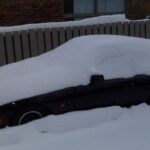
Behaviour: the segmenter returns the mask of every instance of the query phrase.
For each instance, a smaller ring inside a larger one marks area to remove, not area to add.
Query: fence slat
[[[39,54],[43,54],[45,52],[44,39],[43,33],[43,29],[37,29],[37,40],[38,48],[38,52]]]
[[[117,24],[116,23],[112,23],[111,27],[112,25],[112,34],[115,35],[117,34]]]
[[[100,34],[104,34],[104,25],[102,24],[99,25],[99,30]]]
[[[71,39],[72,37],[72,31],[71,27],[66,27],[66,39],[67,41]]]
[[[6,46],[7,60],[8,65],[9,63],[13,63],[15,60],[13,47],[13,43],[12,36],[11,32],[7,32],[6,34],[5,32]]]
[[[52,43],[51,30],[48,28],[47,27],[44,31],[45,45],[45,51],[48,51],[52,49]]]
[[[74,37],[83,36],[81,35],[102,34],[113,34],[126,35],[145,38],[149,38],[150,40],[150,21],[145,20],[147,21],[136,21],[119,23],[115,23],[95,25],[82,26],[68,27],[53,28],[37,29],[35,30],[33,29],[21,31],[8,32],[4,33],[0,33],[0,65],[3,65],[7,63],[11,63],[15,61],[19,61],[33,56],[36,56],[54,48],[64,43],[68,40]]]
[[[51,29],[52,35],[52,47],[53,49],[57,47],[58,45],[59,47],[59,43],[58,34],[57,28],[53,28]]]
[[[4,42],[4,37],[2,33],[0,33],[0,66],[7,64],[6,63],[6,59],[5,50],[6,52]]]
[[[86,35],[85,27],[83,26],[82,25],[79,29],[80,36],[85,35]]]
[[[31,52],[31,57],[36,56],[39,54],[38,51],[38,47],[37,40],[36,31],[34,29],[30,29],[29,32],[30,48]]]
[[[93,25],[92,28],[93,30],[93,34],[99,34],[98,25]]]
[[[20,33],[18,31],[14,31],[16,32],[13,32],[14,44],[14,48],[16,59],[16,61],[19,61],[23,59],[22,50],[21,44],[21,40]]]
[[[135,36],[135,30],[134,32],[135,27],[134,26],[134,22],[130,22],[129,27],[130,31],[129,29],[130,35],[131,36]]]
[[[60,27],[58,31],[59,33],[60,44],[62,44],[66,42],[65,34],[65,30],[64,27],[61,27],[61,29]]]
[[[117,26],[118,28],[118,35],[123,35],[124,30],[123,25],[121,22],[118,22]]]
[[[25,59],[30,57],[30,53],[29,44],[28,36],[28,32],[24,30],[25,31],[21,31],[22,47],[23,49],[23,58]]]
[[[129,26],[128,22],[125,22],[123,26],[124,28],[124,35],[128,36],[129,34]]]
[[[150,39],[150,21],[149,21],[147,22],[146,23],[146,38]]]
[[[79,32],[78,27],[76,27],[76,26],[72,28],[73,32],[73,37],[75,37],[79,36]]]
[[[135,24],[135,35],[136,37],[140,37],[140,24],[141,23],[137,22]]]
[[[92,33],[92,26],[88,25],[87,27],[86,25],[86,33],[87,35],[91,35]]]
[[[146,33],[145,35],[146,32],[145,27],[145,22],[143,20],[140,24],[140,37],[145,38],[146,37]]]
[[[110,24],[106,23],[108,24],[105,24],[105,33],[107,34],[111,34]]]

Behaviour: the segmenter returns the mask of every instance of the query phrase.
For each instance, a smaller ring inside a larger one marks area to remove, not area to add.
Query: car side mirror
[[[96,85],[102,82],[103,80],[104,82],[104,76],[102,75],[92,75],[90,81],[90,85]]]

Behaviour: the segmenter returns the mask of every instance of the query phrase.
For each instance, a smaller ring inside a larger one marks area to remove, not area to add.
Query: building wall
[[[31,23],[47,22],[54,21],[60,21],[64,20],[64,0],[6,0],[0,0],[0,26],[8,26],[24,24]],[[138,19],[145,18],[145,16],[150,15],[150,0],[125,0],[126,4],[125,9],[126,7],[126,16],[130,19]],[[96,15],[95,14],[94,12],[93,15],[89,14],[92,16]],[[74,0],[68,0],[69,2]],[[101,1],[97,0],[97,2],[100,2]],[[96,0],[92,0],[95,1],[96,3]],[[95,9],[95,4],[94,7]]]
[[[6,0],[0,0],[0,26],[8,26],[21,24],[32,23],[44,22],[53,21],[59,21],[63,20],[63,13],[64,11],[63,0],[7,0],[7,3]]]
[[[150,0],[127,0],[126,14],[127,18],[132,19],[142,19],[146,17],[146,16],[150,16]]]

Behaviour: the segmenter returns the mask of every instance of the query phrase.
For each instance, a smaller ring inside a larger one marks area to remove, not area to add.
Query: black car
[[[81,110],[85,110],[99,107],[103,107],[117,105],[124,107],[129,107],[132,105],[136,105],[144,102],[149,104],[150,98],[150,75],[136,75],[130,78],[120,78],[105,80],[103,75],[93,75],[89,84],[85,86],[86,85],[80,85],[75,87],[71,87],[53,92],[29,98],[16,101],[0,106],[0,127],[11,126],[23,124],[33,120],[41,118],[50,114],[60,114],[72,111]]]

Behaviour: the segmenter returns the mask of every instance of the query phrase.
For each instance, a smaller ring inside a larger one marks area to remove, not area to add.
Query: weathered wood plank
[[[4,36],[1,32],[0,35],[0,66],[5,65],[7,63],[6,58],[6,54],[5,53],[6,51],[4,41]]]
[[[129,27],[130,31],[129,29],[130,35],[131,36],[133,36],[134,38],[135,34],[135,29],[134,22],[130,22],[129,25]]]
[[[79,29],[80,36],[85,35],[86,35],[86,31],[84,26],[81,26]]]
[[[135,24],[135,37],[140,37],[140,24],[141,23],[137,22]]]
[[[99,34],[98,25],[93,25],[92,28],[93,30],[93,34]]]
[[[105,34],[111,34],[110,24],[108,23],[106,25],[105,23],[105,28],[104,31],[105,29]]]
[[[37,38],[38,52],[39,54],[43,54],[45,52],[44,39],[43,29],[37,29],[36,33],[37,31]]]
[[[19,61],[23,59],[22,49],[21,45],[21,41],[20,32],[16,31],[14,33],[13,31],[14,44],[14,48],[16,59],[16,61]]]
[[[150,21],[147,21],[146,24],[146,38],[150,39]]]
[[[31,57],[37,56],[39,54],[38,49],[37,39],[36,32],[34,29],[30,29],[29,32],[29,38],[30,42],[28,43],[30,43]]]
[[[8,64],[11,63],[15,62],[15,58],[13,46],[13,41],[11,32],[7,32],[8,33],[5,33],[6,47],[7,61]]]
[[[71,39],[72,39],[72,31],[71,27],[66,27],[66,39],[67,41]]]
[[[79,35],[79,28],[76,26],[75,26],[72,28],[73,32],[73,37],[78,37]]]
[[[127,22],[126,21],[123,25],[124,31],[124,35],[128,36],[129,34],[129,23]]]
[[[47,27],[44,31],[45,45],[45,50],[48,51],[52,49],[52,43],[51,30],[48,28]]]
[[[62,44],[66,42],[65,32],[65,28],[63,27],[62,27],[58,29],[59,34],[59,38],[60,42],[59,40],[60,43],[58,44]]]
[[[106,27],[102,24],[100,24],[99,27],[99,32],[100,34],[104,34],[104,30],[105,32],[104,27]]]
[[[116,23],[112,23],[111,25],[112,29],[112,34],[115,35],[117,34],[117,24]]]
[[[140,37],[145,38],[146,36],[146,29],[145,22],[143,21],[141,22],[140,23]]]
[[[52,47],[53,49],[59,46],[59,43],[58,32],[57,28],[53,28],[51,29],[52,35]]]
[[[91,35],[92,33],[92,26],[88,25],[87,27],[86,25],[86,33],[87,35]]]
[[[21,39],[22,43],[23,55],[24,60],[25,59],[30,57],[30,53],[29,44],[28,33],[25,29],[24,31],[21,31]]]
[[[123,23],[119,22],[117,24],[118,31],[118,35],[123,35],[124,31]]]

